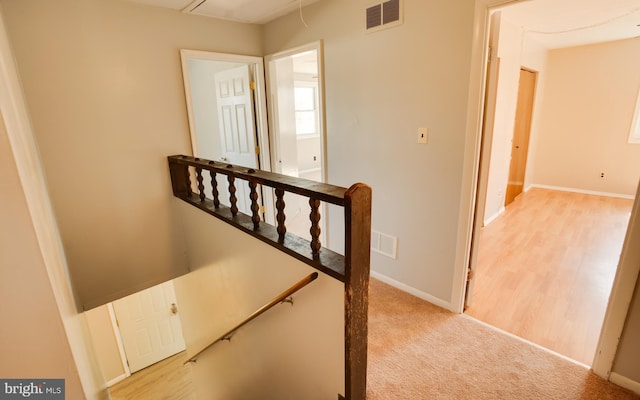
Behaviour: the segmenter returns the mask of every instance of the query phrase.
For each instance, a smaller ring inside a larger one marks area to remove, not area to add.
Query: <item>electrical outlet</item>
[[[428,128],[418,128],[418,143],[421,144],[427,144],[428,142]]]

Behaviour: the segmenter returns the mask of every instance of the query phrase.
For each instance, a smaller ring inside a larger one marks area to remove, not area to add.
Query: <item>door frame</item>
[[[482,172],[480,168],[480,156],[483,136],[482,132],[485,102],[490,15],[497,7],[523,2],[529,0],[476,0],[475,5],[468,101],[465,142],[465,149],[457,241],[452,292],[451,310],[462,314],[464,307],[467,276],[469,270],[473,246],[478,246],[477,241],[471,242],[479,213],[475,209],[477,198],[486,195],[478,185]],[[591,369],[600,377],[609,380],[614,359],[638,278],[640,267],[636,261],[639,257],[631,251],[629,242],[640,240],[640,186],[631,215],[628,229],[606,312],[594,360]]]
[[[321,163],[322,175],[322,181],[326,183],[328,175],[327,176],[326,137],[325,94],[324,87],[324,51],[323,42],[320,40],[265,56],[265,70],[268,83],[267,88],[267,94],[270,99],[273,94],[271,88],[269,76],[272,72],[269,65],[271,61],[291,56],[308,51],[315,50],[317,54],[318,74],[318,103],[320,140],[322,157]],[[278,149],[277,140],[274,133],[271,139],[271,145],[273,149]],[[275,132],[274,119],[271,117],[269,126],[272,132]],[[272,102],[269,102],[269,112],[274,113]]]
[[[324,69],[324,45],[322,40],[316,41],[265,56],[265,74],[267,82],[267,95],[270,100],[273,96],[270,77],[272,72],[270,68],[270,62],[304,52],[315,50],[317,55],[318,79],[318,106],[321,155],[321,170],[322,182],[326,183],[328,179],[327,148],[325,93],[324,80],[325,80]],[[321,208],[323,217],[320,222],[321,226],[321,236],[323,244],[330,245],[329,230],[329,206],[323,201]],[[276,136],[275,121],[275,117],[269,118],[269,128],[272,133],[270,144],[276,155],[279,150]],[[275,113],[273,101],[269,101],[269,112],[272,117]],[[272,163],[277,162],[273,157]],[[275,171],[275,165],[271,166]]]
[[[255,105],[256,137],[257,143],[260,148],[260,153],[258,156],[261,170],[271,171],[271,164],[269,144],[268,125],[266,99],[265,71],[263,59],[259,57],[226,53],[211,52],[185,49],[181,49],[180,52],[184,86],[190,132],[191,142],[194,156],[197,156],[197,140],[195,136],[195,120],[191,100],[192,95],[189,75],[188,60],[193,59],[239,63],[255,64],[254,78],[256,83],[255,96]]]
[[[253,73],[256,84],[254,95],[254,116],[256,132],[256,143],[260,150],[258,156],[259,168],[266,171],[271,171],[271,161],[268,118],[266,99],[266,89],[264,61],[262,57],[184,49],[180,49],[181,63],[190,134],[193,156],[198,156],[195,120],[193,110],[191,84],[189,74],[188,61],[192,59],[224,62],[254,64],[255,68]],[[265,211],[263,215],[267,223],[275,224],[275,212],[273,194],[268,190],[264,190],[261,194]]]
[[[116,378],[111,381],[107,382],[107,387],[110,387],[132,375],[127,359],[122,338],[115,313],[115,310],[112,302],[107,303],[107,308],[110,320],[118,349],[119,354],[121,363],[123,368],[124,374]]]

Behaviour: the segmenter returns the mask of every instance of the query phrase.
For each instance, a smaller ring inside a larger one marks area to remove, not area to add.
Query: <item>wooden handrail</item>
[[[346,188],[254,169],[181,155],[168,156],[172,187],[174,196],[236,228],[344,283],[345,400],[360,400],[366,398],[368,290],[370,267],[371,211],[372,192],[369,186],[359,183]],[[322,201],[342,207],[344,211],[345,232],[344,256],[320,245],[319,206]],[[304,239],[286,231],[283,195],[290,192],[309,198],[311,241]],[[260,221],[257,185],[273,188],[275,196],[276,226]],[[251,208],[246,214],[239,211],[236,202],[236,179],[247,183],[250,189]],[[226,176],[230,195],[228,207],[220,203],[216,180],[218,174]],[[204,191],[204,171],[209,171],[211,180],[211,197]],[[216,341],[227,338],[228,332]]]
[[[310,283],[318,277],[317,271],[312,273],[292,286],[261,307],[240,323],[203,348],[190,358],[184,362],[185,365],[189,363],[196,362],[197,358],[203,353],[217,343],[230,337],[232,334],[245,325],[270,309],[276,305],[281,303],[290,296]]]
[[[197,167],[207,170],[226,175],[230,175],[248,181],[254,181],[260,184],[275,188],[280,188],[288,192],[304,196],[317,198],[318,200],[342,206],[344,205],[344,196],[347,188],[295,177],[235,165],[227,163],[218,162],[185,155],[168,156],[170,163],[181,165]],[[191,190],[185,186],[184,191]]]
[[[337,186],[245,167],[181,155],[168,156],[168,159],[174,196],[288,254],[326,274],[344,282],[345,276],[345,261],[342,255],[321,246],[319,239],[319,216],[317,209],[322,201],[344,207],[347,200],[345,196],[350,189]],[[253,216],[238,211],[233,204],[226,206],[219,202],[217,190],[212,199],[204,190],[202,170],[214,175],[225,175],[229,182],[246,181],[251,186],[261,185],[275,189],[277,194],[292,193],[311,198],[316,209],[315,227],[309,230],[312,235],[312,241],[301,238],[286,231],[283,210],[279,210],[281,218],[275,227],[260,221],[256,196],[251,200]],[[192,181],[197,184],[198,194],[192,191]]]

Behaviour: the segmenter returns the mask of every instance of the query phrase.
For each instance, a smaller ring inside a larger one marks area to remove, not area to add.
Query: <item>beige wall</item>
[[[612,371],[617,373],[640,384],[640,344],[638,340],[640,336],[640,279],[636,284],[636,289],[627,318],[622,337],[621,337],[615,362]]]
[[[84,399],[84,394],[62,320],[36,235],[5,128],[4,122],[0,113],[0,205],[0,271],[0,303],[3,304],[2,311],[3,326],[0,330],[0,377],[5,378],[65,378],[66,397],[70,399]]]
[[[230,342],[224,341],[215,345],[190,366],[195,389],[200,399],[291,399],[320,400],[337,398],[338,393],[344,394],[344,284],[320,272],[318,278],[294,295],[294,305],[284,304],[277,306],[239,330]],[[192,355],[307,275],[316,270],[186,203],[176,199],[174,206],[184,225],[192,272],[173,281],[180,310],[180,315],[188,354]]]
[[[55,211],[79,303],[89,308],[186,272],[186,259],[176,226],[168,211],[171,193],[165,156],[191,152],[179,52],[180,48],[258,55],[262,53],[259,27],[185,15],[180,12],[138,5],[117,0],[0,0],[19,69]]]
[[[640,146],[627,143],[640,81],[640,59],[636,56],[640,50],[640,38],[550,51],[548,58],[547,80],[544,84],[545,100],[538,112],[538,131],[532,183],[583,190],[633,196],[640,176]],[[605,172],[605,179],[600,178],[600,172]]]
[[[305,27],[296,12],[264,26],[264,53],[270,54],[321,39],[324,43],[325,82],[328,171],[329,183],[347,186],[359,180],[373,187],[372,229],[399,237],[397,261],[377,254],[372,255],[372,270],[410,286],[445,307],[451,303],[463,163],[474,5],[474,1],[422,0],[405,0],[404,5],[404,25],[374,33],[366,33],[363,26],[367,1],[324,0],[304,9]],[[343,240],[340,223],[332,218],[330,229],[331,246],[338,248]],[[418,127],[428,127],[430,131],[429,145],[417,145]]]
[[[125,375],[125,372],[120,355],[119,349],[108,308],[108,304],[95,308],[86,312],[86,316],[89,326],[94,347],[96,351],[100,364],[101,370],[106,381],[110,382]]]
[[[629,222],[629,230],[626,236],[614,285],[618,290],[616,294],[610,301],[615,301],[626,306],[631,298],[630,307],[627,313],[623,331],[619,338],[618,346],[611,371],[623,377],[626,382],[617,382],[637,392],[640,390],[640,344],[638,340],[640,336],[640,277],[637,273],[640,269],[640,227],[640,198],[637,194]],[[607,310],[612,314],[610,318],[617,318],[618,313],[613,310]],[[635,287],[633,297],[631,297],[631,290]],[[612,380],[617,377],[612,375]],[[625,292],[628,297],[624,298]],[[640,193],[640,187],[637,192]]]

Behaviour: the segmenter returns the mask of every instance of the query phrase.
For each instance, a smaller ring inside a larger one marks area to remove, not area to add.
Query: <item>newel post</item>
[[[178,163],[170,156],[168,159],[173,193],[175,197],[182,198],[187,198],[191,193],[189,173],[188,169],[188,165]]]
[[[370,187],[360,182],[350,187],[345,194],[345,296],[345,399],[350,400],[366,400],[367,349],[367,335],[368,305],[370,261],[371,221],[371,208],[372,192]]]

